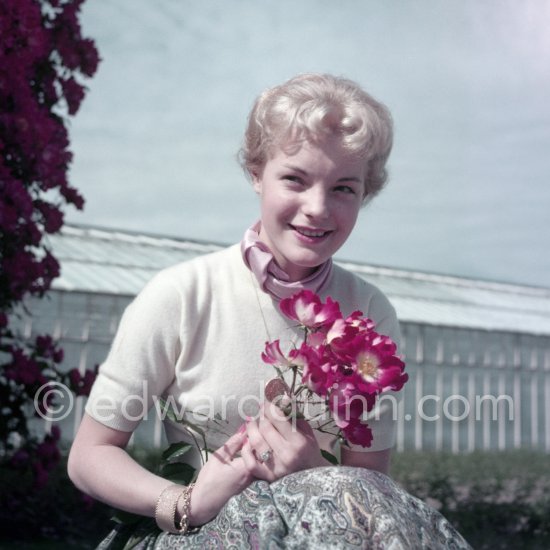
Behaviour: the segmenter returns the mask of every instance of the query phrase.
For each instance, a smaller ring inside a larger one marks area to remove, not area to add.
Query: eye
[[[336,191],[341,192],[347,194],[355,194],[357,193],[356,189],[352,186],[348,185],[338,185],[335,189]]]
[[[302,179],[298,176],[289,174],[285,175],[284,175],[282,179],[290,182],[298,184],[302,184],[303,183]]]

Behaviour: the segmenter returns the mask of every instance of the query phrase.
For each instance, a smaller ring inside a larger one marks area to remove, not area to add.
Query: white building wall
[[[456,453],[483,450],[526,448],[550,451],[550,337],[507,332],[499,332],[408,323],[402,323],[403,343],[402,348],[410,379],[403,392],[403,399],[397,414],[398,425],[397,450],[438,450]],[[25,338],[42,333],[54,334],[66,352],[62,368],[67,370],[76,367],[83,373],[101,363],[107,354],[121,314],[133,297],[108,294],[53,291],[45,298],[28,304],[34,316],[21,318],[16,324]],[[164,441],[160,423],[150,418],[133,437],[143,444],[162,446]],[[73,412],[59,423],[65,438],[73,438],[83,413],[84,398],[76,398]]]
[[[410,379],[404,390],[403,413],[399,418],[398,449],[429,449],[465,452],[476,450],[500,450],[518,448],[527,448],[550,451],[550,338],[546,336],[533,336],[524,334],[460,329],[403,323],[402,328],[404,339],[403,349]]]

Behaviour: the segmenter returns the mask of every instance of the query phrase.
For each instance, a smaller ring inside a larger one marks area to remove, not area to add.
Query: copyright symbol
[[[68,416],[72,411],[74,403],[74,397],[70,389],[60,382],[51,381],[42,385],[35,394],[34,399],[34,407],[38,415],[44,419],[52,421],[57,421],[62,420]]]

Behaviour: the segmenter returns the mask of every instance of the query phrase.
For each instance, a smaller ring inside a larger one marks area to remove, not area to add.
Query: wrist
[[[215,517],[218,511],[204,506],[205,502],[203,498],[200,495],[200,489],[191,491],[189,506],[187,508],[188,523],[189,527],[197,527],[206,523]],[[181,521],[181,517],[183,512],[183,502],[179,502],[176,511],[176,517],[178,522]]]
[[[176,502],[175,515],[174,519],[177,526],[179,534],[186,534],[191,526],[191,501],[193,490],[196,484],[192,483],[185,487]]]
[[[175,534],[185,534],[188,530],[190,526],[190,502],[194,484],[187,485],[189,486],[174,484],[165,488],[159,496],[155,509],[155,519],[158,526],[162,531],[169,532]]]
[[[175,483],[164,488],[160,494],[157,500],[154,517],[158,527],[163,531],[172,533],[176,533],[177,529],[175,519],[177,503],[183,489],[183,487]]]

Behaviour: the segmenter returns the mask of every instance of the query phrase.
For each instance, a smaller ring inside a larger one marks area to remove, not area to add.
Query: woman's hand
[[[191,495],[190,512],[190,525],[194,526],[203,524],[215,517],[230,498],[245,489],[253,480],[253,476],[244,460],[239,454],[246,440],[246,432],[242,429],[226,441],[224,445],[209,455],[209,459],[200,471]]]
[[[320,449],[312,429],[306,420],[294,420],[287,418],[277,406],[270,402],[265,402],[260,411],[260,416],[258,420],[248,420],[247,425],[248,442],[243,445],[242,456],[252,476],[256,478],[272,482],[286,475],[299,471],[320,466],[331,465],[321,455]],[[261,455],[267,451],[269,456],[264,462]]]

